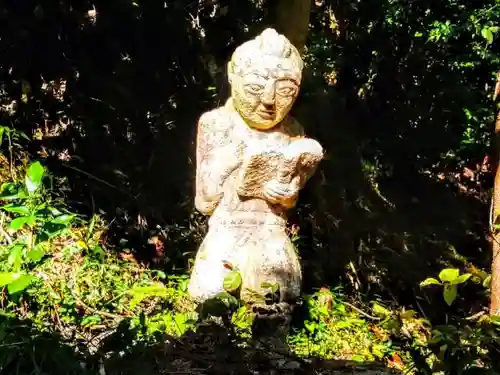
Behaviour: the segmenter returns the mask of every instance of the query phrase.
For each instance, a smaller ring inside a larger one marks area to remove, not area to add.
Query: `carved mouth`
[[[260,110],[256,113],[261,117],[266,120],[270,120],[274,119],[276,113],[274,112],[276,111]]]

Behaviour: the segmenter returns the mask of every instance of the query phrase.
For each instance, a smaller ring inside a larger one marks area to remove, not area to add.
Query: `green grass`
[[[162,271],[151,269],[136,261],[131,252],[124,249],[106,247],[103,239],[107,224],[98,217],[84,218],[73,213],[47,189],[47,172],[38,164],[31,164],[23,178],[3,184],[0,195],[3,199],[0,254],[0,280],[4,289],[0,301],[0,372],[12,374],[96,374],[105,369],[107,374],[150,373],[164,373],[178,369],[216,366],[222,354],[230,360],[241,357],[248,361],[256,361],[248,343],[251,320],[238,299],[230,297],[236,314],[223,315],[223,322],[234,322],[229,330],[210,329],[186,294],[188,275],[167,275]],[[377,361],[389,367],[416,373],[434,373],[477,362],[479,368],[487,369],[498,343],[498,322],[482,317],[475,320],[456,319],[442,326],[433,326],[418,313],[396,305],[389,308],[379,302],[355,306],[338,288],[323,288],[316,293],[304,296],[305,318],[293,326],[287,340],[291,353],[298,360],[316,357],[326,360],[348,360],[361,363]],[[247,353],[240,355],[233,352],[246,349]]]

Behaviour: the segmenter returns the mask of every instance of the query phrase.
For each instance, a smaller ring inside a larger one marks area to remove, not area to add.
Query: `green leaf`
[[[456,280],[451,281],[451,285],[452,284],[456,285],[461,284],[467,281],[467,280],[473,275],[469,273],[465,273],[454,279]]]
[[[74,218],[77,215],[75,215],[64,214],[57,217],[50,221],[50,223],[59,225],[63,225],[67,226]]]
[[[373,355],[379,359],[379,360],[383,358],[387,350],[387,348],[385,345],[379,344],[373,344],[372,347],[372,353],[375,354]]]
[[[102,319],[99,315],[93,315],[89,316],[85,316],[82,320],[80,324],[84,327],[88,327],[99,323],[103,320]]]
[[[223,281],[223,288],[228,292],[233,292],[239,289],[242,283],[242,278],[239,272],[235,271],[233,271],[228,273],[225,277]]]
[[[12,247],[8,257],[7,261],[12,270],[16,272],[20,271],[23,254],[22,252],[25,246],[20,244],[17,244]]]
[[[391,315],[391,311],[379,304],[375,302],[373,304],[372,310],[374,314],[379,316],[386,317]]]
[[[62,212],[56,208],[54,207],[48,207],[48,209],[52,215],[57,216],[62,215]]]
[[[179,336],[183,335],[187,329],[186,322],[186,317],[184,313],[176,313],[174,317],[174,320],[178,333]]]
[[[271,288],[271,291],[273,294],[278,292],[280,290],[280,286],[279,283],[274,283]]]
[[[25,180],[25,184],[29,195],[33,194],[35,192],[39,186],[35,185],[26,175]]]
[[[12,182],[2,183],[0,190],[1,191],[0,195],[0,199],[3,200],[9,200],[22,199],[26,198],[26,194],[19,184]]]
[[[11,200],[24,199],[28,196],[27,195],[24,190],[18,190],[20,191],[14,194],[8,194],[10,195],[4,194],[0,195],[0,199],[3,200],[7,200],[5,201]]]
[[[232,321],[237,327],[242,328],[246,328],[251,327],[252,324],[255,316],[255,314],[245,306],[240,306],[232,316],[231,319]]]
[[[41,185],[44,174],[44,168],[38,161],[31,164],[28,168],[26,172],[25,182],[27,189],[30,194],[34,193]]]
[[[211,315],[214,316],[221,316],[227,313],[227,307],[221,298],[214,298],[208,299],[201,303],[199,307],[200,307],[200,318],[202,320]]]
[[[43,235],[44,233],[48,240],[48,238],[52,238],[56,236],[61,233],[64,228],[59,225],[56,225],[50,222],[45,222],[43,225],[42,229]]]
[[[8,284],[7,288],[9,293],[12,294],[25,290],[31,283],[36,277],[29,275],[23,274],[16,278],[15,280]]]
[[[0,209],[2,209],[8,212],[20,214],[26,216],[28,216],[30,213],[29,209],[25,206],[23,205],[19,205],[9,204],[7,205],[1,206]]]
[[[155,297],[167,298],[170,295],[171,291],[163,285],[159,283],[156,284],[147,286],[137,286],[133,288],[128,292],[132,297],[129,303],[131,309],[133,309],[146,298]]]
[[[0,273],[0,287],[2,287],[9,284],[13,281],[17,279],[20,275],[19,273],[11,272],[4,272]]]
[[[304,325],[307,331],[311,332],[309,333],[314,333],[314,332],[317,327],[317,323],[312,321],[306,321],[305,320]]]
[[[425,287],[431,285],[441,285],[441,283],[437,280],[434,278],[427,278],[427,279],[423,281],[420,283],[420,287]]]
[[[489,315],[489,319],[493,324],[498,325],[500,326],[500,316],[491,315],[490,317]]]
[[[45,255],[45,251],[44,244],[46,243],[41,243],[37,245],[26,254],[29,259],[35,262],[39,261]]]
[[[223,291],[223,292],[218,293],[215,297],[215,299],[222,303],[225,307],[227,309],[229,309],[235,306],[238,306],[238,300],[232,295],[228,292]]]
[[[487,29],[486,27],[481,30],[481,34],[485,40],[486,40],[488,44],[492,44],[493,42],[493,35],[492,31],[488,28]]]
[[[367,361],[366,360],[366,358],[364,356],[360,355],[353,355],[351,358],[352,361],[361,362]]]
[[[14,230],[18,230],[22,228],[27,222],[29,219],[29,217],[27,216],[21,216],[23,217],[18,217],[12,220],[9,224],[9,228]]]
[[[484,279],[482,284],[484,288],[490,288],[491,280],[491,275],[489,275]]]
[[[23,138],[28,141],[32,141],[31,140],[24,132],[17,130],[16,130],[14,134],[14,135],[16,138],[19,137]]]
[[[32,215],[26,217],[26,224],[31,227],[36,223],[36,218],[37,220],[36,216]]]
[[[366,323],[363,319],[351,318],[346,318],[348,319],[338,321],[335,323],[335,327],[340,329],[349,328],[353,327],[353,326],[366,324]]]
[[[279,291],[280,287],[279,283],[274,283],[262,282],[261,285],[262,288],[266,289],[270,289],[271,294],[272,293],[276,293]]]
[[[439,279],[444,282],[451,282],[456,279],[459,275],[460,271],[458,269],[452,268],[448,268],[442,270],[439,275]]]
[[[452,304],[455,300],[457,296],[457,286],[455,285],[449,284],[444,286],[443,291],[443,297],[446,303],[450,306],[452,305]]]

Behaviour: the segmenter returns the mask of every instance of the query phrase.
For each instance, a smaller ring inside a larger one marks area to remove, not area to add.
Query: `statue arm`
[[[229,176],[239,165],[238,148],[233,141],[231,131],[232,126],[229,120],[222,115],[219,109],[206,113],[200,117],[198,123],[196,147],[196,184],[195,205],[198,211],[207,215],[211,215],[223,197],[223,187],[224,183]]]
[[[238,188],[238,195],[245,197],[250,197],[263,199],[272,204],[278,204],[288,209],[295,205],[299,192],[314,173],[323,156],[323,149],[317,141],[305,137],[302,128],[296,121],[292,120],[288,125],[286,130],[291,139],[290,144],[283,149],[271,151],[265,148],[260,149],[258,144],[249,145],[240,175],[240,182]]]
[[[280,168],[278,170],[278,177],[269,187],[270,198],[274,196],[284,207],[289,208],[293,207],[296,203],[299,192],[305,185],[315,172],[324,155],[322,146],[316,141],[305,136],[303,128],[296,120],[290,117],[290,121],[287,128],[288,133],[292,138],[292,143],[285,152],[286,156],[282,161]]]
[[[312,139],[305,136],[305,133],[302,125],[295,119],[291,117],[291,121],[289,131],[294,138],[303,139],[309,139],[316,144],[312,148],[315,152],[312,153],[306,152],[300,157],[296,166],[295,178],[294,178],[299,190],[303,188],[308,180],[314,175],[320,162],[323,158],[323,149],[319,143]],[[303,151],[311,151],[311,149],[307,148]]]

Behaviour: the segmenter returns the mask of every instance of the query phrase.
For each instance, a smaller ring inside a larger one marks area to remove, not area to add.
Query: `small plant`
[[[7,286],[7,290],[11,294],[22,291],[27,288],[36,277],[29,269],[30,264],[39,262],[50,248],[50,241],[67,229],[76,216],[63,212],[52,205],[50,200],[44,196],[43,180],[45,176],[44,167],[38,162],[33,162],[26,170],[24,181],[17,183],[13,182],[5,183],[1,186],[0,200],[10,202],[0,207],[2,211],[2,221],[5,220],[5,212],[14,215],[6,229],[2,229],[4,239],[8,246],[1,246],[1,254],[7,257],[7,261],[2,264],[0,275],[0,287]],[[16,235],[15,241],[7,231]]]
[[[420,287],[426,287],[432,285],[440,285],[443,289],[442,293],[445,301],[450,307],[457,298],[457,289],[458,285],[465,283],[472,275],[470,273],[466,273],[460,274],[460,270],[453,268],[446,268],[441,271],[438,276],[440,280],[430,277],[420,283]]]

